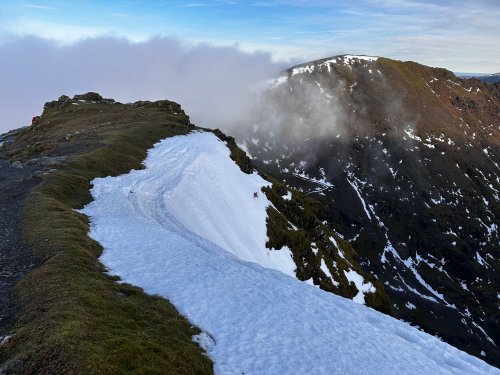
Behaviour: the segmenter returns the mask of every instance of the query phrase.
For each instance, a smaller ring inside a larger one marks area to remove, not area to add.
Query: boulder
[[[58,101],[61,102],[69,102],[71,101],[70,97],[66,95],[63,95],[59,97]]]
[[[11,165],[12,168],[21,169],[25,166],[19,161],[14,161]]]
[[[96,101],[99,101],[103,100],[103,97],[99,94],[95,92],[89,92],[87,93],[78,95],[74,95],[73,100]]]

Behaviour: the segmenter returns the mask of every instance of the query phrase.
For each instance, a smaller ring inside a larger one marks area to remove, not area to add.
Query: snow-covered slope
[[[119,275],[123,281],[142,287],[148,292],[166,296],[185,315],[205,332],[195,338],[203,345],[214,362],[216,374],[323,374],[342,373],[471,374],[500,373],[497,369],[397,320],[292,278],[294,265],[287,250],[271,251],[265,249],[265,208],[269,203],[259,189],[268,183],[258,176],[243,174],[230,158],[227,147],[212,134],[199,132],[167,139],[156,145],[145,161],[146,169],[120,176],[93,180],[92,194],[95,200],[81,211],[91,218],[91,237],[103,244],[104,253],[101,259],[112,274]]]
[[[255,173],[251,175],[242,173],[240,169],[229,157],[229,150],[223,142],[211,133],[196,132],[187,137],[178,137],[164,141],[155,148],[154,153],[146,160],[147,170],[134,171],[127,175],[114,178],[110,177],[94,181],[93,194],[98,196],[116,188],[118,183],[120,194],[114,194],[112,200],[106,202],[106,209],[117,226],[122,225],[122,220],[135,222],[135,215],[130,217],[130,211],[138,214],[142,225],[147,227],[152,225],[162,227],[174,233],[190,233],[190,239],[196,243],[209,241],[242,260],[257,263],[264,267],[277,270],[294,277],[295,264],[289,250],[270,251],[264,246],[267,240],[266,229],[266,208],[271,204],[261,191],[262,187],[270,184]]]

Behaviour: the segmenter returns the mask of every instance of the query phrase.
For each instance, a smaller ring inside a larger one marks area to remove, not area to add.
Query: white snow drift
[[[227,147],[211,133],[193,133],[167,139],[156,145],[145,161],[146,169],[120,176],[93,180],[92,194],[95,200],[81,210],[91,218],[91,237],[103,244],[104,252],[101,260],[113,274],[121,276],[122,280],[143,287],[147,292],[166,296],[186,316],[205,332],[195,338],[208,352],[214,363],[216,374],[457,374],[471,374],[500,373],[485,363],[401,322],[348,300],[320,290],[292,277],[294,266],[289,250],[272,251],[265,249],[265,208],[269,203],[259,189],[267,183],[256,175],[243,174],[230,158]]]

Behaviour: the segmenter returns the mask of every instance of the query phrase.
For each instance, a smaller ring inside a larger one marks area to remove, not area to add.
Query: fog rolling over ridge
[[[201,126],[226,128],[244,113],[249,102],[248,94],[255,84],[275,76],[285,65],[274,63],[267,53],[244,53],[236,46],[222,47],[205,44],[185,44],[175,39],[159,37],[140,43],[132,43],[124,39],[107,37],[84,40],[70,45],[59,45],[53,41],[32,37],[13,38],[0,45],[0,70],[3,74],[0,92],[0,133],[30,124],[31,117],[40,114],[44,102],[55,99],[63,94],[70,95],[93,91],[122,102],[167,99],[179,102],[190,116],[193,122]]]
[[[404,103],[399,88],[377,69],[376,57],[363,57],[358,61],[347,54],[338,57],[302,64],[282,72],[279,77],[268,81],[266,87],[254,92],[252,105],[249,114],[242,117],[242,122],[233,128],[225,129],[242,141],[246,140],[250,153],[255,145],[264,150],[268,158],[272,159],[292,152],[307,164],[312,165],[318,161],[318,145],[334,142],[336,153],[346,156],[353,141],[381,133],[400,147],[406,147],[408,142],[404,139],[405,131],[414,132],[419,118],[418,111]],[[384,148],[380,142],[370,146],[373,161],[384,155]],[[367,69],[352,68],[362,63]],[[327,177],[333,177],[331,171],[326,170]],[[256,144],[264,139],[267,145]],[[378,169],[374,168],[375,175]]]

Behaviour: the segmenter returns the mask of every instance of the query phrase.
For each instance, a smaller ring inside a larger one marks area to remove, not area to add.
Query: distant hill
[[[500,73],[495,73],[495,74],[484,76],[476,77],[479,79],[484,82],[495,83],[496,83],[500,82]]]
[[[469,78],[475,78],[480,80],[484,82],[492,83],[496,83],[500,82],[500,73],[498,73],[487,75],[482,74],[466,73],[456,73],[456,75],[460,78],[468,79]]]

